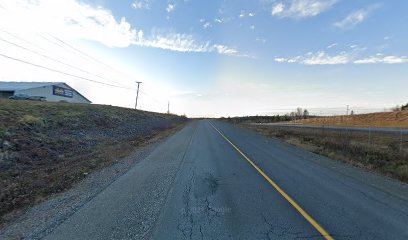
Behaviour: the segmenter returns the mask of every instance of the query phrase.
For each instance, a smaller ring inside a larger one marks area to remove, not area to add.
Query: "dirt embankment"
[[[408,128],[408,111],[397,111],[393,112],[386,112],[365,114],[342,116],[327,117],[317,118],[313,118],[298,120],[285,123],[292,123],[308,125],[316,125],[335,126],[358,127],[376,127],[383,128],[381,127],[398,128]]]
[[[18,211],[42,201],[52,194],[66,190],[91,172],[110,165],[119,159],[128,155],[138,146],[142,145],[162,132],[186,122],[186,118],[173,115],[161,114],[116,107],[97,105],[89,105],[0,100],[0,225],[11,218]]]

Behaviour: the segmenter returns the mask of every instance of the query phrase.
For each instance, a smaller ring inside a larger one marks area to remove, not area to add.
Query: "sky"
[[[345,114],[347,105],[357,113],[379,111],[408,102],[408,13],[408,0],[381,1],[373,0],[212,0],[0,0],[0,81],[39,81],[66,82],[95,103],[133,108],[135,103],[137,81],[141,81],[138,108],[149,111],[166,112],[170,102],[170,112],[195,117],[208,117],[282,114],[298,107],[307,108],[313,114],[322,115]]]

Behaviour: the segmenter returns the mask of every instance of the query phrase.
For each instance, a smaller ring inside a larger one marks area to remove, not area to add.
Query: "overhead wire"
[[[51,40],[41,34],[37,33],[36,33],[38,36],[47,41],[65,50],[65,51],[69,52],[77,57],[78,57],[78,52],[82,53],[80,54],[82,55],[86,54],[84,55],[88,56],[87,58],[81,57],[87,61],[94,59],[94,63],[95,62],[104,66],[106,66],[118,73],[125,75],[124,73],[120,73],[120,71],[114,69],[106,64],[101,62],[101,61],[95,59],[89,55],[77,49],[61,40],[57,42],[55,41],[57,40]],[[112,81],[118,84],[123,84],[123,83],[109,79],[109,81]],[[105,79],[107,79],[106,78],[98,76],[99,77]],[[71,49],[75,49],[77,51],[75,51]],[[133,78],[129,76],[128,76],[126,77]]]
[[[96,83],[124,89],[132,90],[136,90],[136,88],[131,88],[107,83],[98,81],[90,78],[79,76],[78,75],[56,69],[46,66],[24,60],[9,56],[4,54],[0,54],[0,56],[16,61],[17,61],[47,70],[73,77]],[[2,41],[30,52],[45,58],[64,65],[75,69],[88,74],[108,80],[110,80],[99,76],[89,72],[85,70],[59,60],[23,46],[9,41],[5,39],[0,37],[0,41]],[[22,38],[3,30],[0,30],[1,31],[19,40],[43,50],[42,48],[35,44]],[[152,96],[142,91],[141,93],[156,102],[160,104],[164,104],[163,102]],[[58,44],[57,44],[45,37],[40,34],[36,34],[44,39],[55,44],[61,48],[66,48]],[[92,57],[81,51],[69,45],[71,49],[78,51],[83,55],[85,55],[90,58],[93,59]],[[107,66],[107,65],[95,59],[94,60],[99,63]],[[72,53],[75,51],[68,50]],[[62,42],[64,41],[58,39]],[[67,46],[68,44],[64,42]]]
[[[128,77],[133,78],[133,77],[127,75],[127,74],[120,71],[105,63],[97,59],[73,46],[65,41],[55,36],[48,33],[46,34],[48,35],[60,43],[64,45],[78,53],[79,53],[89,59],[97,63],[109,68],[114,71],[118,73]]]
[[[4,54],[0,53],[0,57],[1,56],[5,58],[19,62],[24,63],[28,65],[35,66],[35,67],[45,69],[54,72],[59,73],[64,75],[73,77],[91,82],[101,84],[118,88],[120,88],[134,91],[136,89],[120,86],[103,82],[88,78],[80,76],[55,69],[51,68],[38,64],[27,61],[9,56]]]
[[[65,62],[59,60],[49,56],[43,54],[33,50],[20,45],[9,41],[4,39],[0,37],[0,41],[2,41],[14,46],[25,50],[40,56],[42,57],[58,63],[64,65],[82,72],[99,78],[104,79],[108,81],[112,81],[111,80],[98,75],[94,74],[90,72]]]

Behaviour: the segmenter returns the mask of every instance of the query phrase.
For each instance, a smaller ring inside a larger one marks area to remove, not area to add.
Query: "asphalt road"
[[[118,179],[49,234],[45,239],[326,239],[408,239],[408,186],[389,179],[348,166],[289,145],[280,141],[260,136],[247,130],[237,128],[225,123],[202,120],[192,123],[157,147],[148,158],[137,164],[128,172]]]

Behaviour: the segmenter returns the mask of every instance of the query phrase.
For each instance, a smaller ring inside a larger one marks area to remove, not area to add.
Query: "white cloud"
[[[241,10],[241,12],[239,16],[237,17],[241,18],[250,17],[254,17],[255,15],[255,13],[251,12],[247,13],[243,10]]]
[[[176,8],[176,5],[171,3],[169,3],[166,8],[166,11],[169,13],[174,12]]]
[[[274,4],[272,8],[271,14],[274,16],[282,17],[299,18],[316,16],[325,11],[331,8],[339,0],[291,0],[290,2],[286,1],[288,3],[281,2]]]
[[[322,51],[310,55],[309,56],[304,59],[303,59],[302,63],[308,65],[328,65],[345,64],[349,62],[350,60],[350,56],[346,53],[339,53],[341,54],[331,56],[326,53]]]
[[[212,26],[209,22],[205,22],[203,25],[203,28],[207,29],[208,28]]]
[[[398,56],[390,55],[386,56],[382,54],[378,53],[377,55],[368,57],[361,57],[360,55],[366,48],[360,48],[349,52],[344,51],[333,55],[331,55],[323,51],[319,51],[314,53],[310,52],[302,56],[302,55],[289,58],[277,57],[274,58],[274,61],[280,63],[295,63],[307,65],[329,65],[352,64],[350,63],[359,64],[377,64],[381,63],[386,64],[397,64],[408,63],[408,58],[405,56]]]
[[[255,30],[255,25],[251,25],[249,28],[252,30]]]
[[[145,46],[164,49],[169,50],[181,52],[209,52],[209,42],[202,43],[198,43],[191,35],[176,33],[158,34],[154,33],[153,36],[148,39],[143,39],[139,41],[133,43],[140,46]]]
[[[346,17],[342,20],[334,23],[333,25],[336,27],[343,29],[350,29],[363,22],[367,19],[372,12],[373,11],[379,7],[381,6],[379,5],[373,5],[367,8],[358,10],[351,13]]]
[[[214,52],[223,55],[241,57],[250,57],[241,53],[237,50],[224,45],[218,44],[213,44],[209,41],[201,42],[197,41],[192,35],[184,34],[170,32],[168,33],[153,33],[153,36],[148,39],[143,39],[137,42],[134,42],[134,44],[140,46],[144,46],[163,49],[180,52],[199,52],[203,53],[205,52],[209,53]]]
[[[137,37],[137,30],[133,29],[130,24],[124,17],[117,21],[109,10],[99,7],[95,7],[72,0],[66,0],[62,5],[60,1],[46,0],[38,0],[36,1],[23,0],[19,1],[7,1],[2,3],[6,10],[0,14],[0,28],[16,32],[45,32],[67,36],[73,38],[90,40],[99,42],[109,47],[128,47]]]
[[[3,7],[8,10],[0,10],[0,29],[16,33],[49,33],[63,38],[91,40],[102,44],[108,47],[126,47],[133,45],[157,48],[181,52],[213,52],[225,55],[238,56],[239,54],[237,50],[222,45],[212,44],[209,41],[201,42],[195,39],[192,35],[170,32],[153,32],[150,36],[145,36],[144,31],[134,28],[124,17],[117,21],[110,10],[104,8],[99,6],[95,7],[75,0],[65,0],[63,5],[59,1],[51,0],[21,0],[19,1],[10,1],[2,2]]]
[[[265,38],[261,38],[257,37],[255,40],[256,42],[260,42],[265,44],[267,41]]]
[[[227,47],[228,46],[220,45],[214,45],[211,49],[212,52],[214,48],[219,54],[220,54],[232,56],[239,56],[239,52],[235,49]]]
[[[329,46],[326,47],[329,49],[336,47],[338,44],[336,43],[332,43],[334,44],[330,44]]]
[[[283,13],[285,9],[285,5],[283,3],[279,3],[275,5],[272,9],[272,15],[279,15]]]
[[[381,54],[377,54],[376,56],[372,56],[354,61],[354,63],[359,64],[375,64],[379,63],[388,64],[399,64],[408,63],[408,57],[404,56],[395,56],[393,55],[385,56]]]
[[[150,0],[135,0],[131,5],[132,8],[135,9],[150,9]]]
[[[273,60],[280,63],[287,62],[288,60],[284,58],[278,58],[278,57]]]

